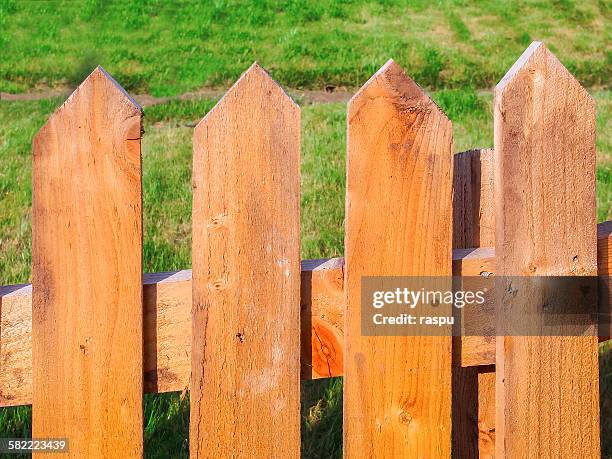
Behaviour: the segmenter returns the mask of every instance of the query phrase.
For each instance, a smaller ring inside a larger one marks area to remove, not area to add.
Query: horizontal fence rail
[[[159,393],[185,390],[189,386],[192,288],[192,270],[146,274],[143,279],[144,393]],[[301,380],[307,380],[343,376],[344,308],[343,304],[344,258],[316,260],[303,260],[301,268],[301,349],[300,354]],[[31,313],[32,289],[30,284],[0,286],[1,323],[0,334],[0,360],[3,364],[0,380],[0,406],[31,405]],[[454,364],[465,367],[493,365],[495,361],[495,338],[475,336],[462,336],[454,351]],[[495,252],[493,248],[453,249],[453,276],[478,276],[484,273],[495,274]],[[598,224],[598,243],[599,275],[606,278],[612,274],[612,221]],[[603,329],[599,333],[602,342],[612,335],[612,329]],[[602,303],[610,300],[601,299]]]
[[[193,143],[193,270],[142,275],[141,109],[106,71],[97,67],[40,130],[33,142],[33,285],[0,286],[0,407],[33,404],[33,436],[70,437],[68,457],[141,457],[143,453],[143,393],[190,391],[190,452],[192,457],[298,457],[300,453],[300,380],[344,376],[344,457],[599,457],[599,433],[597,337],[361,336],[361,276],[387,276],[596,275],[607,280],[612,272],[612,221],[595,225],[595,121],[593,100],[542,43],[533,43],[495,88],[494,148],[452,154],[452,124],[446,115],[396,63],[390,60],[357,93],[348,105],[345,259],[300,260],[300,109],[264,69],[254,63],[195,128]],[[501,317],[510,312],[499,299],[492,306]],[[600,342],[612,336],[609,324],[599,329]],[[469,320],[483,320],[488,311],[470,311]],[[607,308],[612,298],[600,297],[599,304]]]

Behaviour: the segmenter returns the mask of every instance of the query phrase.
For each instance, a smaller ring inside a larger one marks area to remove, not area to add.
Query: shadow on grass
[[[342,378],[322,379],[302,382],[301,398],[302,438],[301,450],[303,458],[342,458]],[[144,428],[145,458],[187,458],[189,454],[189,396],[182,397],[180,393],[168,393],[166,394],[146,394],[144,398]],[[600,346],[601,437],[602,441],[602,458],[612,458],[612,341],[608,341]],[[29,438],[31,434],[31,407],[26,407],[0,408],[0,438]],[[13,455],[13,458],[30,457]]]

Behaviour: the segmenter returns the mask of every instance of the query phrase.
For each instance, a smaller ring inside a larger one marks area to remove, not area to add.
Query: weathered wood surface
[[[32,314],[33,402],[32,434],[34,438],[69,438],[69,457],[142,457],[143,448],[142,305],[142,259],[141,134],[141,109],[105,71],[98,66],[51,117],[33,140],[32,280],[33,284]]]
[[[346,296],[343,424],[345,457],[449,457],[451,448],[451,337],[369,337],[361,335],[361,276],[450,276],[452,272],[452,130],[450,121],[424,92],[393,61],[389,61],[359,91],[351,100],[348,110],[345,295]]]
[[[191,457],[299,457],[300,449],[300,109],[258,64],[254,64],[194,129],[193,189],[193,285],[190,444]]]
[[[597,247],[595,197],[595,107],[592,98],[543,44],[536,42],[529,47],[496,87],[494,107],[494,131],[496,206],[496,268],[498,276],[565,276],[597,276]],[[596,336],[539,336],[523,337],[507,336],[497,339],[496,372],[496,452],[498,458],[539,457],[567,457],[600,458],[598,360]],[[523,287],[513,294],[513,309],[533,307],[541,296],[540,291]],[[502,299],[497,302],[498,311],[505,323],[511,319]],[[532,308],[531,321],[536,317]]]
[[[32,403],[32,293],[31,284],[0,287],[0,406],[26,405]]]
[[[144,300],[144,391],[154,393],[186,390],[189,384],[191,345],[191,315],[192,293],[191,270],[145,275],[143,288]],[[306,260],[302,261],[301,312],[301,378],[305,380],[338,376],[343,374],[343,311],[343,258],[325,260]],[[0,287],[0,361],[3,365],[0,375],[0,406],[29,405],[32,399],[31,320],[31,285],[24,284]],[[453,250],[453,275],[480,275],[483,266],[493,270],[493,249]],[[460,355],[464,366],[493,365],[495,361],[495,342],[481,341],[478,346],[474,343]],[[602,254],[612,252],[612,222],[599,224],[598,252]],[[612,273],[608,264],[599,263],[600,276],[608,276]],[[610,329],[600,331],[603,340],[610,336]]]
[[[188,390],[191,367],[191,320],[192,286],[191,270],[177,272],[159,273],[145,275],[143,288],[144,298],[144,391],[153,393]],[[301,376],[304,380],[343,375],[343,258],[322,260],[306,260],[302,261],[301,310]],[[31,323],[31,285],[25,285],[0,287],[1,316],[0,337],[0,360],[3,364],[0,374],[0,406],[31,405],[32,395]]]

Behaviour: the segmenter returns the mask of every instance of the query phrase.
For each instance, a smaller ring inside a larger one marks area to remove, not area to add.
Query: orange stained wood
[[[141,189],[141,109],[103,69],[98,66],[54,114],[33,139],[33,293],[32,298],[33,418],[32,434],[34,438],[66,438],[70,441],[68,457],[110,458],[141,457],[143,452],[142,375],[142,222]]]
[[[389,61],[353,96],[348,109],[348,149],[347,168],[345,293],[346,297],[344,373],[344,454],[346,458],[395,457],[450,457],[451,436],[451,337],[369,337],[361,335],[361,284],[363,276],[411,276],[451,276],[452,207],[452,127],[448,119],[418,85],[408,78],[396,63]]]
[[[477,457],[484,458],[493,457],[495,444],[495,406],[494,402],[495,382],[494,367],[473,367],[468,364],[485,358],[495,362],[495,337],[475,336],[454,336],[453,341],[453,449],[453,456],[463,458]],[[462,272],[458,273],[454,270],[453,275],[480,275],[495,272],[492,249],[484,249],[471,253],[473,247],[494,247],[495,216],[493,202],[493,149],[477,149],[455,154],[453,176],[453,247],[456,253],[466,251]],[[471,308],[469,318],[462,317],[470,322],[478,320],[473,315],[475,311]],[[490,250],[490,258],[481,258],[484,250]],[[482,318],[491,317],[491,310]],[[463,314],[463,310],[456,310],[453,312]]]
[[[454,154],[453,189],[453,247],[457,254],[466,251],[462,257],[461,272],[454,270],[453,275],[466,276],[470,273],[480,275],[495,272],[494,259],[494,251],[486,248],[494,247],[494,222],[493,149],[476,149]],[[472,366],[482,364],[483,361],[494,362],[495,354],[495,337],[485,336],[455,336],[453,340],[454,364],[461,366]],[[482,248],[474,253],[472,248]],[[462,314],[464,310],[454,311]]]
[[[340,258],[325,260],[306,260],[302,262],[301,285],[301,346],[302,352],[301,379],[305,380],[335,376],[339,376],[343,373],[344,311],[342,306],[344,299],[344,260]]]
[[[476,367],[478,371],[478,414],[477,418],[478,432],[478,457],[481,459],[495,459],[496,440],[495,417],[496,409],[495,396],[496,378],[494,365]]]
[[[188,390],[191,362],[191,319],[192,287],[191,270],[175,272],[145,274],[143,279],[144,315],[144,392],[157,393]],[[301,291],[301,380],[342,376],[344,332],[343,258],[325,260],[303,260]],[[32,403],[32,359],[31,334],[32,292],[31,285],[0,286],[0,360],[2,367],[0,374],[0,406],[28,405]],[[453,250],[453,275],[478,276],[486,265],[493,269],[493,249]],[[453,364],[464,366],[495,365],[495,340],[469,341],[468,347],[464,336],[457,352],[452,359],[460,358]],[[609,252],[612,245],[612,224],[606,222],[599,225],[598,253]],[[608,264],[599,263],[599,275],[609,277]],[[600,341],[605,341],[611,332],[608,327],[600,331]],[[609,300],[600,298],[603,308]]]
[[[479,247],[494,247],[495,227],[494,216],[493,149],[476,149],[454,154],[453,187],[453,249],[465,249]]]
[[[236,83],[196,127],[194,135],[193,190],[193,285],[190,444],[191,457],[299,457],[300,447],[300,109],[259,65],[254,64]]]
[[[590,96],[543,44],[535,42],[528,48],[496,87],[494,109],[496,212],[496,267],[498,276],[597,276],[597,249],[595,181],[595,106]],[[530,337],[509,336],[497,339],[496,450],[498,458],[550,457],[600,458],[599,417],[598,355],[596,336]],[[534,319],[536,308],[546,299],[538,289],[521,288],[513,295],[514,311],[519,306]],[[503,300],[498,300],[499,313],[508,321],[512,320]]]

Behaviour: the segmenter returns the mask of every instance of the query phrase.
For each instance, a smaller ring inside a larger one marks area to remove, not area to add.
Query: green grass
[[[431,90],[446,88],[488,88],[495,84],[533,39],[543,40],[587,87],[608,85],[612,56],[610,49],[610,4],[608,0],[558,1],[525,0],[518,2],[499,0],[470,1],[466,0],[387,0],[378,2],[363,0],[282,1],[278,0],[244,1],[217,0],[208,2],[148,0],[26,1],[0,0],[0,91],[17,92],[38,88],[77,84],[97,64],[103,65],[128,91],[158,95],[174,95],[205,86],[228,86],[256,59],[285,86],[317,88],[325,85],[360,86],[391,56],[417,81]]]
[[[190,267],[191,175],[191,138],[194,124],[215,104],[210,100],[173,101],[145,109],[145,135],[143,139],[144,261],[145,272],[182,269]],[[302,258],[330,257],[342,254],[345,180],[345,104],[303,105],[302,198]],[[0,243],[3,255],[0,259],[0,284],[28,282],[30,274],[31,138],[61,101],[55,100],[0,102]],[[342,379],[304,382],[302,386],[302,450],[305,457],[341,457],[341,409]],[[145,396],[145,444],[147,457],[186,457],[188,450],[188,399],[178,394]],[[432,96],[453,120],[456,151],[492,145],[491,96],[485,92],[468,89],[452,89],[434,92]],[[598,108],[598,217],[600,221],[611,218],[612,168],[611,132],[609,128],[612,112],[610,93],[604,90],[593,92]],[[0,409],[0,437],[28,437],[30,429],[30,408]],[[612,353],[601,348],[602,423],[605,432],[612,433],[610,397],[602,395],[612,393]],[[604,446],[612,455],[612,445],[604,441]]]

